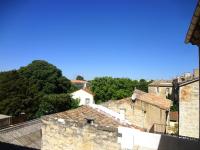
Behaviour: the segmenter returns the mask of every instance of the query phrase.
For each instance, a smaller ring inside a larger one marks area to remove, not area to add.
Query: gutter
[[[200,1],[198,1],[197,5],[192,18],[188,31],[186,35],[185,42],[186,44],[190,43],[196,27],[198,23],[200,15]]]

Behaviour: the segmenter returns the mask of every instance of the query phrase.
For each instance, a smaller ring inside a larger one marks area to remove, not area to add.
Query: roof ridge
[[[141,93],[137,91],[134,91],[133,96],[135,93],[136,99],[137,99],[148,103],[164,109],[169,109],[171,105],[172,101],[171,100],[158,95],[153,93],[147,93],[145,92]]]

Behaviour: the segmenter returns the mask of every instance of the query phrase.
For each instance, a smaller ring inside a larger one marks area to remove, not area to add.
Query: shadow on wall
[[[2,142],[0,142],[0,150],[37,150],[39,149],[30,148],[16,145]]]
[[[200,150],[200,141],[197,139],[191,139],[184,137],[178,137],[167,135],[162,135],[160,141],[158,148],[158,150],[191,150],[189,149],[194,150]]]

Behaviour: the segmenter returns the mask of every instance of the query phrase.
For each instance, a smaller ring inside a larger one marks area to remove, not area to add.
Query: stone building
[[[185,81],[179,84],[179,135],[192,137],[199,138],[199,79],[198,77],[191,80]]]
[[[94,95],[90,90],[85,88],[86,89],[81,89],[76,91],[72,93],[71,94],[72,98],[74,99],[78,99],[79,101],[79,105],[86,105],[95,103],[94,100]]]
[[[42,150],[160,150],[179,149],[183,150],[194,149],[199,149],[200,145],[199,141],[192,139],[182,138],[161,134],[157,134],[145,132],[142,129],[135,126],[125,119],[120,114],[102,106],[93,104],[94,105],[85,105],[80,107],[76,109],[54,114],[42,117]]]
[[[172,88],[173,90],[172,86],[173,88],[172,80],[157,80],[153,81],[150,85],[149,83],[148,90],[149,93],[153,93],[159,96],[162,96],[164,98],[169,97],[167,96],[172,94]]]
[[[183,119],[187,122],[182,122],[182,124],[180,123],[179,129],[180,129],[179,133],[182,134],[190,136],[194,136],[200,138],[200,127],[199,129],[200,122],[200,105],[199,94],[200,90],[199,85],[199,80],[198,82],[194,82],[185,86],[180,89],[180,92],[182,92],[182,103],[183,105],[188,103],[192,106],[188,106],[187,110],[189,111],[188,114],[190,113],[191,114],[190,117],[197,120],[192,120],[192,123],[194,123],[190,126],[196,126],[196,128],[194,129],[196,132],[197,133],[192,133],[190,132],[191,128],[187,128],[185,124],[184,126],[183,123],[185,123],[187,124],[189,120],[185,119]],[[194,45],[198,46],[199,60],[199,67],[200,65],[200,1],[198,0],[198,2],[195,11],[194,11],[190,25],[185,39],[185,43],[190,43],[193,45]],[[187,97],[184,96],[184,92],[185,88],[193,89],[190,91],[192,92],[187,94]],[[185,132],[180,128],[184,128],[189,130],[190,131]],[[192,115],[193,117],[193,112],[196,116],[197,115],[195,118],[191,117]],[[180,120],[181,118],[181,110],[180,111]],[[187,117],[188,117],[188,115],[184,116]],[[196,73],[199,74],[199,73],[200,72]],[[189,97],[190,99],[190,100],[188,99]],[[182,117],[184,115],[183,113]],[[198,120],[197,117],[198,117],[199,117]],[[199,135],[196,134],[199,133]],[[184,108],[187,106],[183,107]],[[181,109],[181,107],[179,108]],[[195,105],[197,106],[194,106]]]
[[[43,126],[42,127],[42,150],[51,150],[49,149],[60,150],[100,150],[104,149],[109,150],[120,150],[122,145],[121,145],[119,140],[120,136],[118,132],[118,127],[137,128],[126,120],[122,118],[119,114],[102,106],[94,105],[85,105],[80,107],[76,109],[54,114],[42,117]],[[133,143],[129,145],[129,148],[131,145],[131,150],[133,147]]]
[[[167,133],[170,134],[176,134],[177,136],[178,132],[178,111],[173,111],[175,112],[170,112],[170,123],[168,127],[167,128]]]
[[[152,93],[147,93],[139,90],[135,90],[133,94],[132,98],[128,98],[120,100],[111,100],[102,104],[104,106],[116,112],[120,113],[121,116],[128,120],[133,124],[144,129],[149,132],[160,132],[164,133],[166,129],[166,125],[170,124],[169,123],[169,113],[171,105],[171,101],[170,100],[157,95]]]

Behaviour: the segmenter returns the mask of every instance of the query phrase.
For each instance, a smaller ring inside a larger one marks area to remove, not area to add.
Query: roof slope
[[[133,104],[132,103],[131,97],[126,97],[128,98],[124,98],[119,100],[110,100],[106,102],[101,103],[102,106],[107,106],[108,104],[111,105],[114,103],[114,104],[118,104],[119,105],[125,103]]]
[[[39,119],[35,119],[37,120],[34,120],[19,124],[12,127],[7,128],[0,130],[0,141],[13,144],[22,146],[27,147],[38,149],[42,148],[41,147],[41,122]]]
[[[137,99],[145,102],[156,106],[163,109],[169,110],[172,104],[172,101],[168,99],[162,97],[152,93],[147,93],[136,89],[133,94],[133,96],[134,94],[136,99]]]
[[[172,80],[157,80],[153,81],[153,82],[148,85],[150,86],[157,86],[170,87],[172,86]]]
[[[200,24],[199,26],[200,16],[200,1],[198,0],[195,10],[193,14],[192,18],[187,34],[185,39],[185,43],[187,43],[191,42],[193,44],[199,44],[199,31],[196,33],[195,32],[196,30],[200,30],[199,29]]]
[[[84,80],[83,80],[71,80],[71,83],[78,84],[83,84],[88,82]]]
[[[87,118],[92,119],[94,120],[94,124],[101,126],[115,128],[122,126],[129,127],[138,128],[134,126],[126,120],[120,120],[120,119],[115,113],[117,112],[110,112],[113,110],[109,110],[109,113],[106,107],[102,108],[103,106],[92,104],[94,105],[86,105],[79,107],[79,108],[63,112],[45,116],[43,118],[44,120],[55,119],[62,119],[73,122],[77,122],[83,125],[87,123],[86,120]]]
[[[199,77],[195,77],[197,78],[193,78],[189,80],[183,81],[178,84],[180,87],[183,86],[193,83],[199,81]]]

